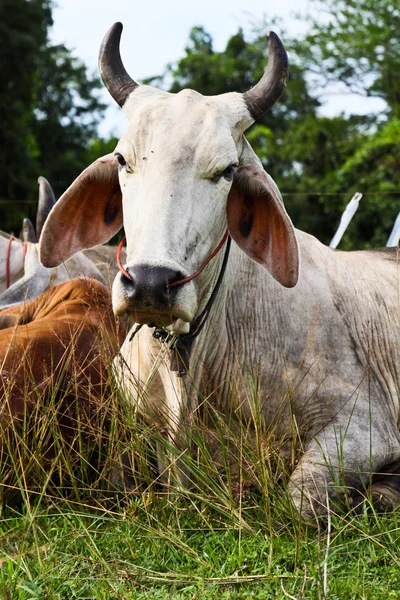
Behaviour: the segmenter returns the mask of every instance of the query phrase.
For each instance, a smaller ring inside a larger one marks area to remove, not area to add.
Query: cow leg
[[[306,521],[314,521],[321,515],[325,515],[332,506],[338,502],[339,475],[338,470],[327,464],[322,452],[314,448],[308,450],[303,456],[292,475],[290,479],[288,488],[295,506],[298,511]]]
[[[158,481],[167,484],[172,481],[185,481],[177,458],[180,452],[185,452],[187,447],[186,437],[184,432],[182,415],[184,407],[183,400],[186,396],[183,387],[183,381],[170,368],[170,353],[167,346],[152,338],[152,330],[144,326],[131,341],[129,333],[121,349],[121,355],[115,362],[114,374],[117,382],[127,402],[132,404],[147,424],[161,433],[155,435],[156,441],[156,459],[159,476]],[[177,447],[177,451],[172,451],[172,447]]]
[[[376,426],[368,423],[364,428],[360,427],[360,422],[356,420],[342,427],[334,423],[327,427],[313,440],[307,445],[303,456],[292,475],[289,484],[289,489],[295,506],[306,520],[315,520],[316,517],[326,515],[329,510],[335,511],[343,504],[353,506],[357,497],[368,488],[375,472],[383,472],[387,464],[400,460],[400,445],[397,431],[383,430],[381,419]],[[391,484],[388,477],[371,486],[372,497],[379,498],[381,503],[387,505],[399,504],[400,492],[400,483],[396,489],[394,477]]]

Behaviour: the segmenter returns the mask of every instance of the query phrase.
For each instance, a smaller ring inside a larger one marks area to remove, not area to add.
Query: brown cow
[[[62,446],[69,449],[69,467],[82,456],[82,448],[93,449],[93,438],[96,426],[104,422],[109,395],[109,367],[125,336],[124,327],[118,323],[112,313],[110,291],[97,280],[80,278],[63,283],[30,302],[0,311],[0,458],[1,466],[0,481],[7,486],[13,480],[16,456],[20,457],[23,452],[28,452],[29,458],[19,462],[40,463],[47,470]],[[12,469],[10,459],[14,461]]]

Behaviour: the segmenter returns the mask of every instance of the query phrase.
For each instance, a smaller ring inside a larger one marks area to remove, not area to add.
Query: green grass
[[[191,423],[185,434],[193,440],[192,451],[184,451],[169,445],[156,433],[140,422],[129,407],[121,407],[115,394],[111,392],[95,419],[79,412],[69,414],[76,419],[73,437],[63,441],[56,397],[46,398],[29,419],[27,414],[16,428],[2,432],[6,443],[0,467],[4,498],[0,516],[0,597],[13,600],[54,599],[95,599],[108,600],[166,598],[170,600],[221,599],[303,599],[384,600],[400,598],[400,511],[387,515],[377,515],[367,502],[364,514],[331,515],[330,522],[319,522],[316,527],[307,527],[293,509],[286,486],[297,455],[284,456],[284,439],[280,445],[258,417],[246,425],[235,420],[222,418],[209,407],[208,427]],[[167,491],[156,483],[149,440],[157,437],[176,472],[183,471],[190,476],[190,484],[185,487],[172,481]],[[115,482],[115,467],[122,464],[128,489]]]
[[[400,569],[398,555],[400,540],[399,520],[395,515],[376,518],[367,517],[335,523],[327,547],[327,533],[300,527],[295,531],[288,522],[279,524],[271,531],[258,507],[253,508],[252,525],[258,529],[245,530],[221,519],[206,507],[194,506],[186,499],[177,498],[173,502],[144,496],[111,511],[57,502],[55,506],[37,507],[32,513],[4,510],[0,527],[0,590],[4,598],[32,599],[37,598],[97,598],[101,599],[166,598],[186,599],[203,598],[323,598],[326,584],[328,598],[359,599],[399,598]]]

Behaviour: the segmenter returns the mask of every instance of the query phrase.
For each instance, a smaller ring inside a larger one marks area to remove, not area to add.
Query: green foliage
[[[40,0],[3,0],[0,4],[0,137],[0,198],[16,198],[26,193],[27,182],[24,176],[25,171],[31,172],[34,160],[38,152],[37,142],[30,128],[31,119],[37,98],[37,90],[40,79],[41,57],[47,42],[47,29],[52,24],[51,15],[51,2]]]
[[[400,209],[400,119],[393,118],[386,123],[378,127],[377,131],[361,139],[356,149],[337,172],[337,181],[354,191],[361,189],[364,193],[359,210],[349,230],[349,236],[357,235],[362,241],[360,245],[376,247],[384,245]],[[346,250],[350,245],[347,241],[342,247]]]
[[[247,599],[264,600],[289,597],[310,599],[393,600],[398,599],[398,577],[399,561],[395,551],[400,541],[398,516],[362,517],[358,520],[337,521],[330,536],[326,530],[313,530],[299,524],[293,529],[277,521],[270,527],[261,510],[257,510],[253,531],[247,531],[226,518],[223,522],[199,501],[189,503],[181,497],[165,500],[144,495],[135,499],[124,499],[121,506],[104,507],[56,501],[50,508],[35,503],[28,508],[4,511],[0,523],[0,593],[2,597],[23,600],[50,598],[55,599],[143,600],[171,598],[177,600]],[[323,593],[325,580],[328,594]]]
[[[100,102],[95,92],[101,85],[99,79],[88,74],[85,65],[71,55],[70,51],[63,45],[47,47],[42,54],[41,77],[37,93],[38,98],[32,121],[32,132],[37,142],[39,153],[37,162],[40,173],[51,181],[57,195],[63,192],[80,172],[87,157],[87,148],[96,135],[98,122],[105,105]]]
[[[48,42],[48,32],[52,22],[51,14],[52,0],[2,0],[0,7],[0,29],[1,33],[0,64],[0,109],[2,116],[0,130],[0,214],[2,229],[18,231],[24,216],[35,217],[37,193],[37,176],[42,175],[47,177],[55,188],[56,195],[62,193],[85,166],[88,146],[96,135],[98,121],[105,107],[96,94],[101,81],[88,73],[86,67],[63,45],[51,46]],[[18,203],[29,200],[31,205]],[[13,211],[8,210],[13,205]]]
[[[206,399],[201,403],[208,426],[191,420],[184,425],[184,435],[193,438],[193,452],[183,452],[138,419],[129,405],[119,405],[114,394],[103,399],[110,418],[91,421],[91,444],[84,443],[83,421],[77,421],[76,439],[66,445],[61,435],[54,436],[59,416],[56,405],[43,397],[34,422],[17,426],[10,437],[22,435],[20,444],[9,444],[12,463],[8,479],[2,476],[4,494],[20,491],[19,504],[13,494],[0,508],[0,596],[19,600],[76,598],[126,600],[170,597],[179,600],[223,598],[237,600],[252,598],[259,600],[292,597],[319,600],[323,598],[393,600],[398,596],[398,582],[400,530],[399,514],[377,515],[367,500],[363,514],[332,514],[331,524],[317,523],[316,527],[307,527],[294,511],[286,485],[290,467],[281,452],[287,441],[277,439],[260,418],[260,400],[255,392],[251,413],[255,419],[245,423],[219,415]],[[172,468],[182,466],[192,481],[188,487],[176,484],[173,475],[168,490],[158,487],[149,452],[150,441],[165,453],[166,463]],[[123,465],[130,489],[114,488],[115,468]],[[50,465],[44,440],[54,437],[56,451]],[[103,448],[94,465],[90,456],[96,448]],[[134,473],[129,473],[128,465],[134,465]]]
[[[317,19],[311,19],[309,34],[296,46],[298,51],[304,58],[308,70],[317,75],[323,84],[342,82],[354,93],[358,93],[364,96],[375,96],[383,98],[387,102],[389,114],[399,117],[400,107],[400,67],[398,58],[400,53],[400,7],[397,0],[335,0],[314,0]]]
[[[330,119],[332,124],[336,121],[336,129],[329,134],[329,145],[325,147],[331,155],[332,145],[341,151],[338,155],[333,149],[334,162],[331,166],[330,173],[320,173],[318,156],[313,157],[315,167],[302,171],[302,186],[306,185],[317,191],[343,194],[341,202],[332,204],[332,197],[319,197],[318,202],[323,210],[319,219],[322,235],[317,235],[322,241],[329,242],[326,224],[338,224],[341,211],[354,192],[359,191],[365,195],[340,247],[344,249],[381,246],[385,244],[399,210],[399,197],[400,183],[399,158],[400,72],[398,57],[400,50],[400,9],[398,3],[391,0],[362,0],[331,0],[324,2],[314,0],[318,16],[309,20],[310,30],[303,40],[293,42],[292,46],[300,62],[309,73],[309,80],[320,94],[328,84],[337,85],[339,81],[346,86],[349,92],[359,94],[362,103],[362,97],[371,96],[380,97],[386,102],[387,108],[383,114],[372,114],[367,117],[355,117]]]
[[[277,161],[286,160],[287,170],[274,176],[281,190],[288,210],[295,225],[301,229],[313,234],[325,243],[329,243],[338,224],[340,215],[342,211],[354,192],[358,191],[357,182],[353,182],[354,189],[346,182],[340,182],[339,171],[343,164],[357,149],[362,137],[361,119],[357,117],[347,118],[343,116],[332,118],[313,116],[301,120],[290,132],[290,138],[285,138],[280,145],[273,139],[270,150]],[[356,243],[360,244],[359,238]]]
[[[289,213],[297,227],[315,235],[328,244],[336,229],[345,206],[356,191],[364,193],[360,206],[341,244],[341,248],[351,249],[385,244],[398,211],[400,186],[398,122],[400,118],[400,9],[394,0],[329,0],[325,2],[313,0],[317,10],[308,18],[309,32],[300,39],[292,39],[283,32],[281,36],[288,51],[291,72],[288,86],[278,103],[247,132],[248,139],[281,190]],[[51,47],[48,43],[48,31],[51,24],[52,0],[3,0],[0,6],[0,75],[0,202],[13,201],[13,213],[0,204],[1,228],[18,230],[23,216],[34,216],[37,193],[36,180],[38,175],[47,176],[59,196],[86,166],[100,155],[114,150],[116,140],[97,139],[96,128],[104,106],[97,97],[98,80],[62,45]],[[211,35],[201,26],[192,28],[184,55],[161,75],[147,81],[176,93],[186,86],[209,96],[232,91],[245,92],[259,80],[267,63],[266,25],[262,23],[251,34],[245,34],[240,28],[227,42],[223,52],[215,51]],[[382,114],[324,117],[320,116],[321,96],[326,87],[339,82],[361,96],[376,96],[385,100],[387,108]],[[17,204],[28,199],[32,204]]]

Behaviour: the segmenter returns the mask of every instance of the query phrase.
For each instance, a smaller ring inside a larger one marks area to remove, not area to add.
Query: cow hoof
[[[400,506],[400,491],[393,486],[389,484],[380,483],[372,486],[371,491],[371,498],[373,506],[380,512],[385,512],[394,510]]]
[[[316,526],[318,522],[325,519],[330,511],[332,513],[337,513],[337,499],[336,494],[331,488],[330,493],[332,494],[328,495],[328,488],[325,481],[321,481],[319,486],[310,489],[305,486],[300,488],[289,482],[289,489],[294,506],[299,514],[302,521],[311,526]]]
[[[389,483],[378,483],[372,485],[367,496],[359,495],[353,498],[352,504],[356,513],[361,514],[364,510],[364,504],[366,499],[369,499],[370,503],[377,513],[391,512],[400,506],[400,490],[395,486]]]

